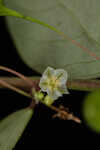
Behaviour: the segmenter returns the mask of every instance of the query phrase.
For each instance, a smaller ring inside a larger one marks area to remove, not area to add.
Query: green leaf
[[[22,21],[24,20],[8,17],[7,20],[9,29],[13,37],[13,39],[18,49],[19,54],[27,65],[33,69],[37,70],[38,72],[42,73],[48,65],[49,66],[58,68],[62,68],[68,71],[69,75],[69,78],[73,79],[82,78],[80,79],[87,78],[91,78],[95,77],[95,78],[100,76],[100,60],[96,60],[95,58],[91,56],[82,49],[72,43],[70,40],[64,39],[56,33],[49,30],[39,25],[30,23],[29,21]],[[82,45],[87,48],[98,56],[100,56],[100,41],[99,43],[100,37],[100,17],[99,15],[100,11],[99,7],[100,5],[100,1],[96,0],[68,0],[34,0],[36,1],[31,0],[25,1],[27,0],[20,0],[22,1],[14,0],[6,0],[5,2],[7,7],[18,11],[26,16],[30,16],[37,19],[52,25],[57,29],[65,33],[69,37],[78,42]]]
[[[3,2],[3,0],[0,0],[0,6]]]
[[[21,110],[10,115],[6,118],[0,122],[0,150],[12,150],[16,144],[24,130],[29,121],[32,116],[33,112],[31,109],[24,109],[22,110]]]
[[[100,90],[98,91],[96,91],[88,95],[85,100],[83,106],[83,114],[86,124],[93,130],[99,133],[100,133]]]

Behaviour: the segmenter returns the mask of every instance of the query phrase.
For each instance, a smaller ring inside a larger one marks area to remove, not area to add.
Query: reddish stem
[[[17,72],[13,70],[6,67],[0,66],[0,70],[6,71],[11,73],[17,76],[22,79],[30,85],[30,87],[33,87],[34,85],[33,81],[30,79],[26,77],[20,73]]]
[[[9,84],[2,80],[0,80],[0,84],[5,87],[14,91],[27,97],[31,98],[31,95],[13,86]]]

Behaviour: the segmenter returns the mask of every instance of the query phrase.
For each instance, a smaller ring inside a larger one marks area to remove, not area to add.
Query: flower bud
[[[44,102],[47,106],[48,106],[52,105],[54,101],[51,97],[47,95],[46,97],[45,95]]]

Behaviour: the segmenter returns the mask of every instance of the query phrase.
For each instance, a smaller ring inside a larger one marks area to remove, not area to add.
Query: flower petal
[[[48,86],[47,86],[46,82],[41,82],[40,81],[39,86],[41,89],[41,91],[46,92],[47,92],[47,90]]]
[[[54,75],[57,77],[55,78],[59,78],[58,79],[61,84],[66,84],[68,77],[68,76],[67,72],[63,69],[56,69],[54,73]]]
[[[59,90],[55,89],[57,90],[54,90],[48,89],[48,92],[47,92],[50,97],[54,100],[56,100],[63,95],[62,94]]]
[[[58,90],[63,94],[69,94],[69,90],[68,92],[66,85],[62,85],[58,87]]]
[[[41,80],[40,78],[39,86],[41,89],[41,90],[46,88],[47,84],[47,82],[46,82],[48,78],[46,76],[42,76]]]
[[[55,70],[53,68],[49,67],[46,67],[48,68],[44,71],[43,76],[46,76],[47,78],[51,78]]]
[[[46,92],[48,87],[48,82],[52,76],[52,75],[54,71],[54,69],[50,67],[48,67],[43,74],[41,79],[40,80],[39,86],[43,92]]]

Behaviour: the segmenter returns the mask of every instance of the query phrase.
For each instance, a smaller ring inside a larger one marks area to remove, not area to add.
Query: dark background
[[[97,141],[100,137],[99,135],[91,131],[85,124],[82,115],[82,103],[87,93],[83,92],[74,91],[70,91],[71,94],[65,96],[57,101],[55,105],[57,105],[61,104],[69,108],[71,112],[72,112],[77,116],[82,119],[82,124],[78,124],[72,121],[62,121],[59,119],[52,119],[52,115],[55,113],[49,109],[41,104],[35,109],[35,113],[22,136],[21,139],[16,146],[14,150],[18,150],[18,149],[28,147],[29,150],[34,148],[36,145],[38,149],[39,144],[35,145],[36,141],[38,142],[42,140],[43,140],[44,144],[40,146],[44,146],[47,140],[51,146],[57,139],[57,145],[66,146],[66,149],[69,142],[73,144],[73,143],[76,139],[75,146],[74,144],[75,148],[81,147],[79,145],[80,141],[84,147],[87,143],[91,145],[93,144],[95,140]],[[17,53],[16,48],[13,44],[13,42],[5,24],[5,21],[3,17],[0,17],[0,65],[2,65],[13,69],[27,76],[38,75],[40,75],[39,74],[27,67],[20,58]],[[31,100],[12,91],[7,89],[0,89],[0,119],[2,119],[9,114],[16,111],[28,106],[30,104]],[[4,72],[0,71],[0,76],[10,76],[9,73]],[[51,138],[47,138],[50,134]],[[37,121],[41,121],[42,122],[37,122]],[[53,121],[56,120],[55,122]]]

